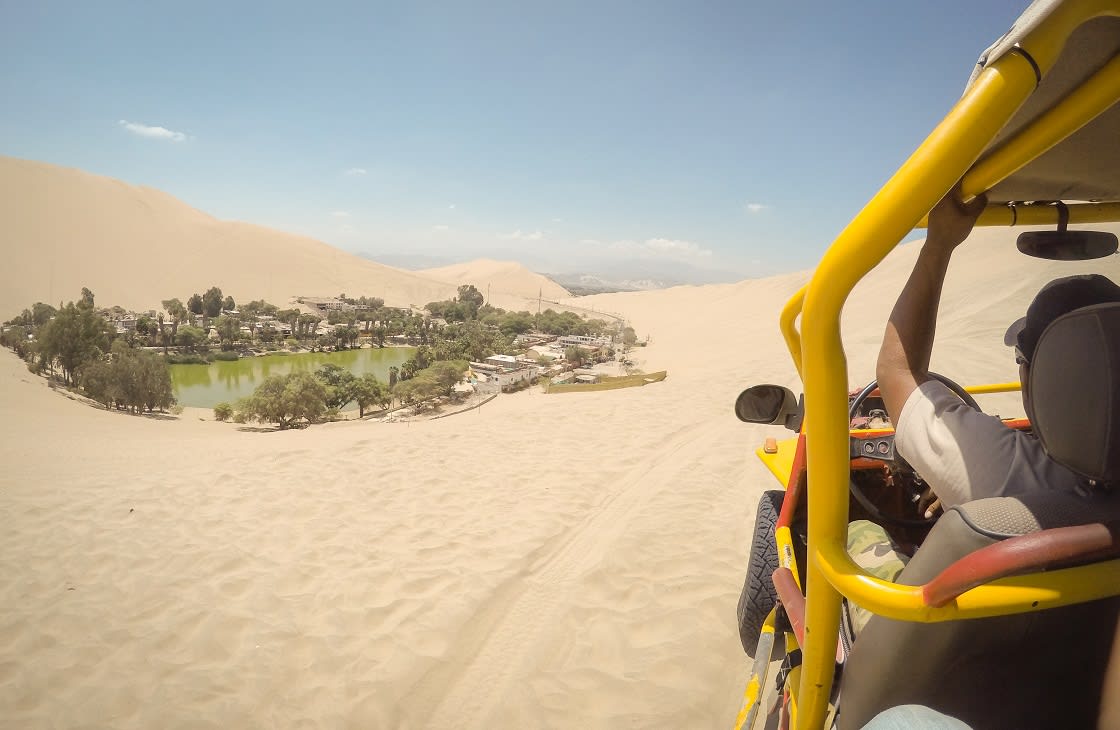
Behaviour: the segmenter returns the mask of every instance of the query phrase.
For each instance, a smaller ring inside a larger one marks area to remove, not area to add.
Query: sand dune
[[[53,304],[77,299],[83,286],[95,292],[99,304],[140,310],[158,308],[162,300],[174,297],[183,299],[216,285],[239,301],[262,298],[282,306],[295,296],[369,295],[382,297],[390,306],[417,306],[454,296],[459,280],[452,275],[441,280],[377,264],[309,238],[244,223],[219,221],[162,192],[73,169],[0,156],[0,220],[4,221],[0,242],[6,264],[0,277],[0,318],[7,319],[38,300]],[[535,300],[546,279],[513,264],[496,271],[488,263],[479,271],[500,275],[501,288],[495,287],[494,304],[507,308],[524,308],[527,298]]]
[[[555,282],[545,276],[530,271],[517,262],[479,259],[473,261],[437,268],[423,270],[416,272],[438,281],[445,281],[460,284],[473,284],[485,295],[489,290],[490,296],[505,295],[527,299],[535,299],[538,295],[547,300],[555,300],[571,297],[571,293]]]
[[[735,716],[747,669],[733,619],[757,499],[775,484],[752,453],[764,437],[785,432],[736,422],[731,406],[741,387],[759,382],[798,383],[777,327],[777,311],[809,275],[798,273],[739,284],[605,295],[579,300],[601,310],[622,312],[652,343],[635,354],[648,369],[668,367],[666,382],[635,390],[561,396],[531,392],[502,396],[476,412],[424,423],[349,422],[284,433],[251,433],[194,416],[170,421],[139,418],[93,409],[52,392],[7,352],[0,353],[0,437],[6,457],[0,481],[0,705],[10,727],[281,727],[648,728],[727,727]],[[963,247],[949,272],[934,367],[961,381],[1015,378],[1015,364],[1001,342],[1003,327],[1021,314],[1034,290],[1052,276],[1084,270],[1088,265],[1044,263],[1008,253],[1012,233],[985,230]],[[918,249],[901,247],[857,289],[843,316],[852,386],[869,380],[885,318]],[[129,193],[138,208],[166,205],[189,226],[207,226],[206,218],[142,191]],[[170,269],[159,291],[198,288],[186,263]],[[290,289],[301,277],[295,253],[274,269]],[[1120,279],[1120,263],[1112,256],[1103,268]],[[60,222],[39,240],[67,230]]]

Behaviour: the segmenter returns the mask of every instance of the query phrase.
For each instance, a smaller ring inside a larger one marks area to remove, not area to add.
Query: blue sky
[[[513,258],[544,271],[592,270],[630,260],[702,268],[738,278],[811,267],[831,240],[959,97],[976,56],[1011,25],[1026,2],[832,2],[298,3],[65,3],[0,1],[0,153],[66,165],[161,189],[219,218],[247,221],[314,236],[340,248],[377,257],[404,254],[462,260],[479,256]]]

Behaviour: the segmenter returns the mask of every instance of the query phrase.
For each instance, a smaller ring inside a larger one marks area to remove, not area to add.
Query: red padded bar
[[[944,606],[968,590],[986,583],[1014,574],[1036,571],[1076,560],[1120,556],[1120,527],[1117,523],[1095,524],[1055,528],[1007,539],[980,549],[953,563],[922,588],[924,604],[934,607]]]
[[[805,606],[805,598],[799,589],[792,573],[788,568],[780,567],[774,572],[772,579],[799,645],[804,645]]]

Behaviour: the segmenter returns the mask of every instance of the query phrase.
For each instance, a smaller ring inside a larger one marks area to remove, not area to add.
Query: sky
[[[392,262],[423,259],[443,263],[481,257],[513,259],[546,273],[658,268],[686,277],[738,279],[811,268],[835,236],[936,124],[962,92],[977,56],[1009,28],[1027,2],[980,0],[825,2],[372,2],[0,2],[0,154],[70,166],[156,188],[221,219],[246,221],[315,237],[339,248]]]

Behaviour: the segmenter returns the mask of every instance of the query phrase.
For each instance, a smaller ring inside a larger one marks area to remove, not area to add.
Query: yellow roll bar
[[[1120,584],[1120,561],[1002,580],[970,590],[939,610],[923,605],[917,589],[879,581],[855,565],[846,552],[849,457],[848,447],[847,370],[840,334],[840,312],[856,283],[879,263],[962,176],[976,187],[967,193],[984,193],[991,180],[1008,174],[1022,162],[1011,156],[1039,153],[1072,131],[1070,118],[1087,113],[1100,105],[1096,97],[1071,103],[1069,107],[1043,116],[1031,131],[1021,133],[968,179],[965,174],[1037,85],[1036,68],[1044,75],[1051,69],[1068,37],[1083,21],[1096,16],[1120,14],[1116,2],[1085,0],[1061,5],[1019,44],[1028,54],[1009,52],[987,67],[933,132],[838,237],[825,254],[808,285],[789,300],[781,315],[781,329],[806,388],[807,466],[812,477],[808,497],[808,534],[809,544],[804,659],[795,693],[795,726],[801,730],[823,726],[832,685],[841,593],[863,606],[900,620],[936,621],[1020,612],[1091,600],[1116,593]],[[1115,78],[1099,83],[1116,91]],[[800,336],[794,323],[801,313]]]

